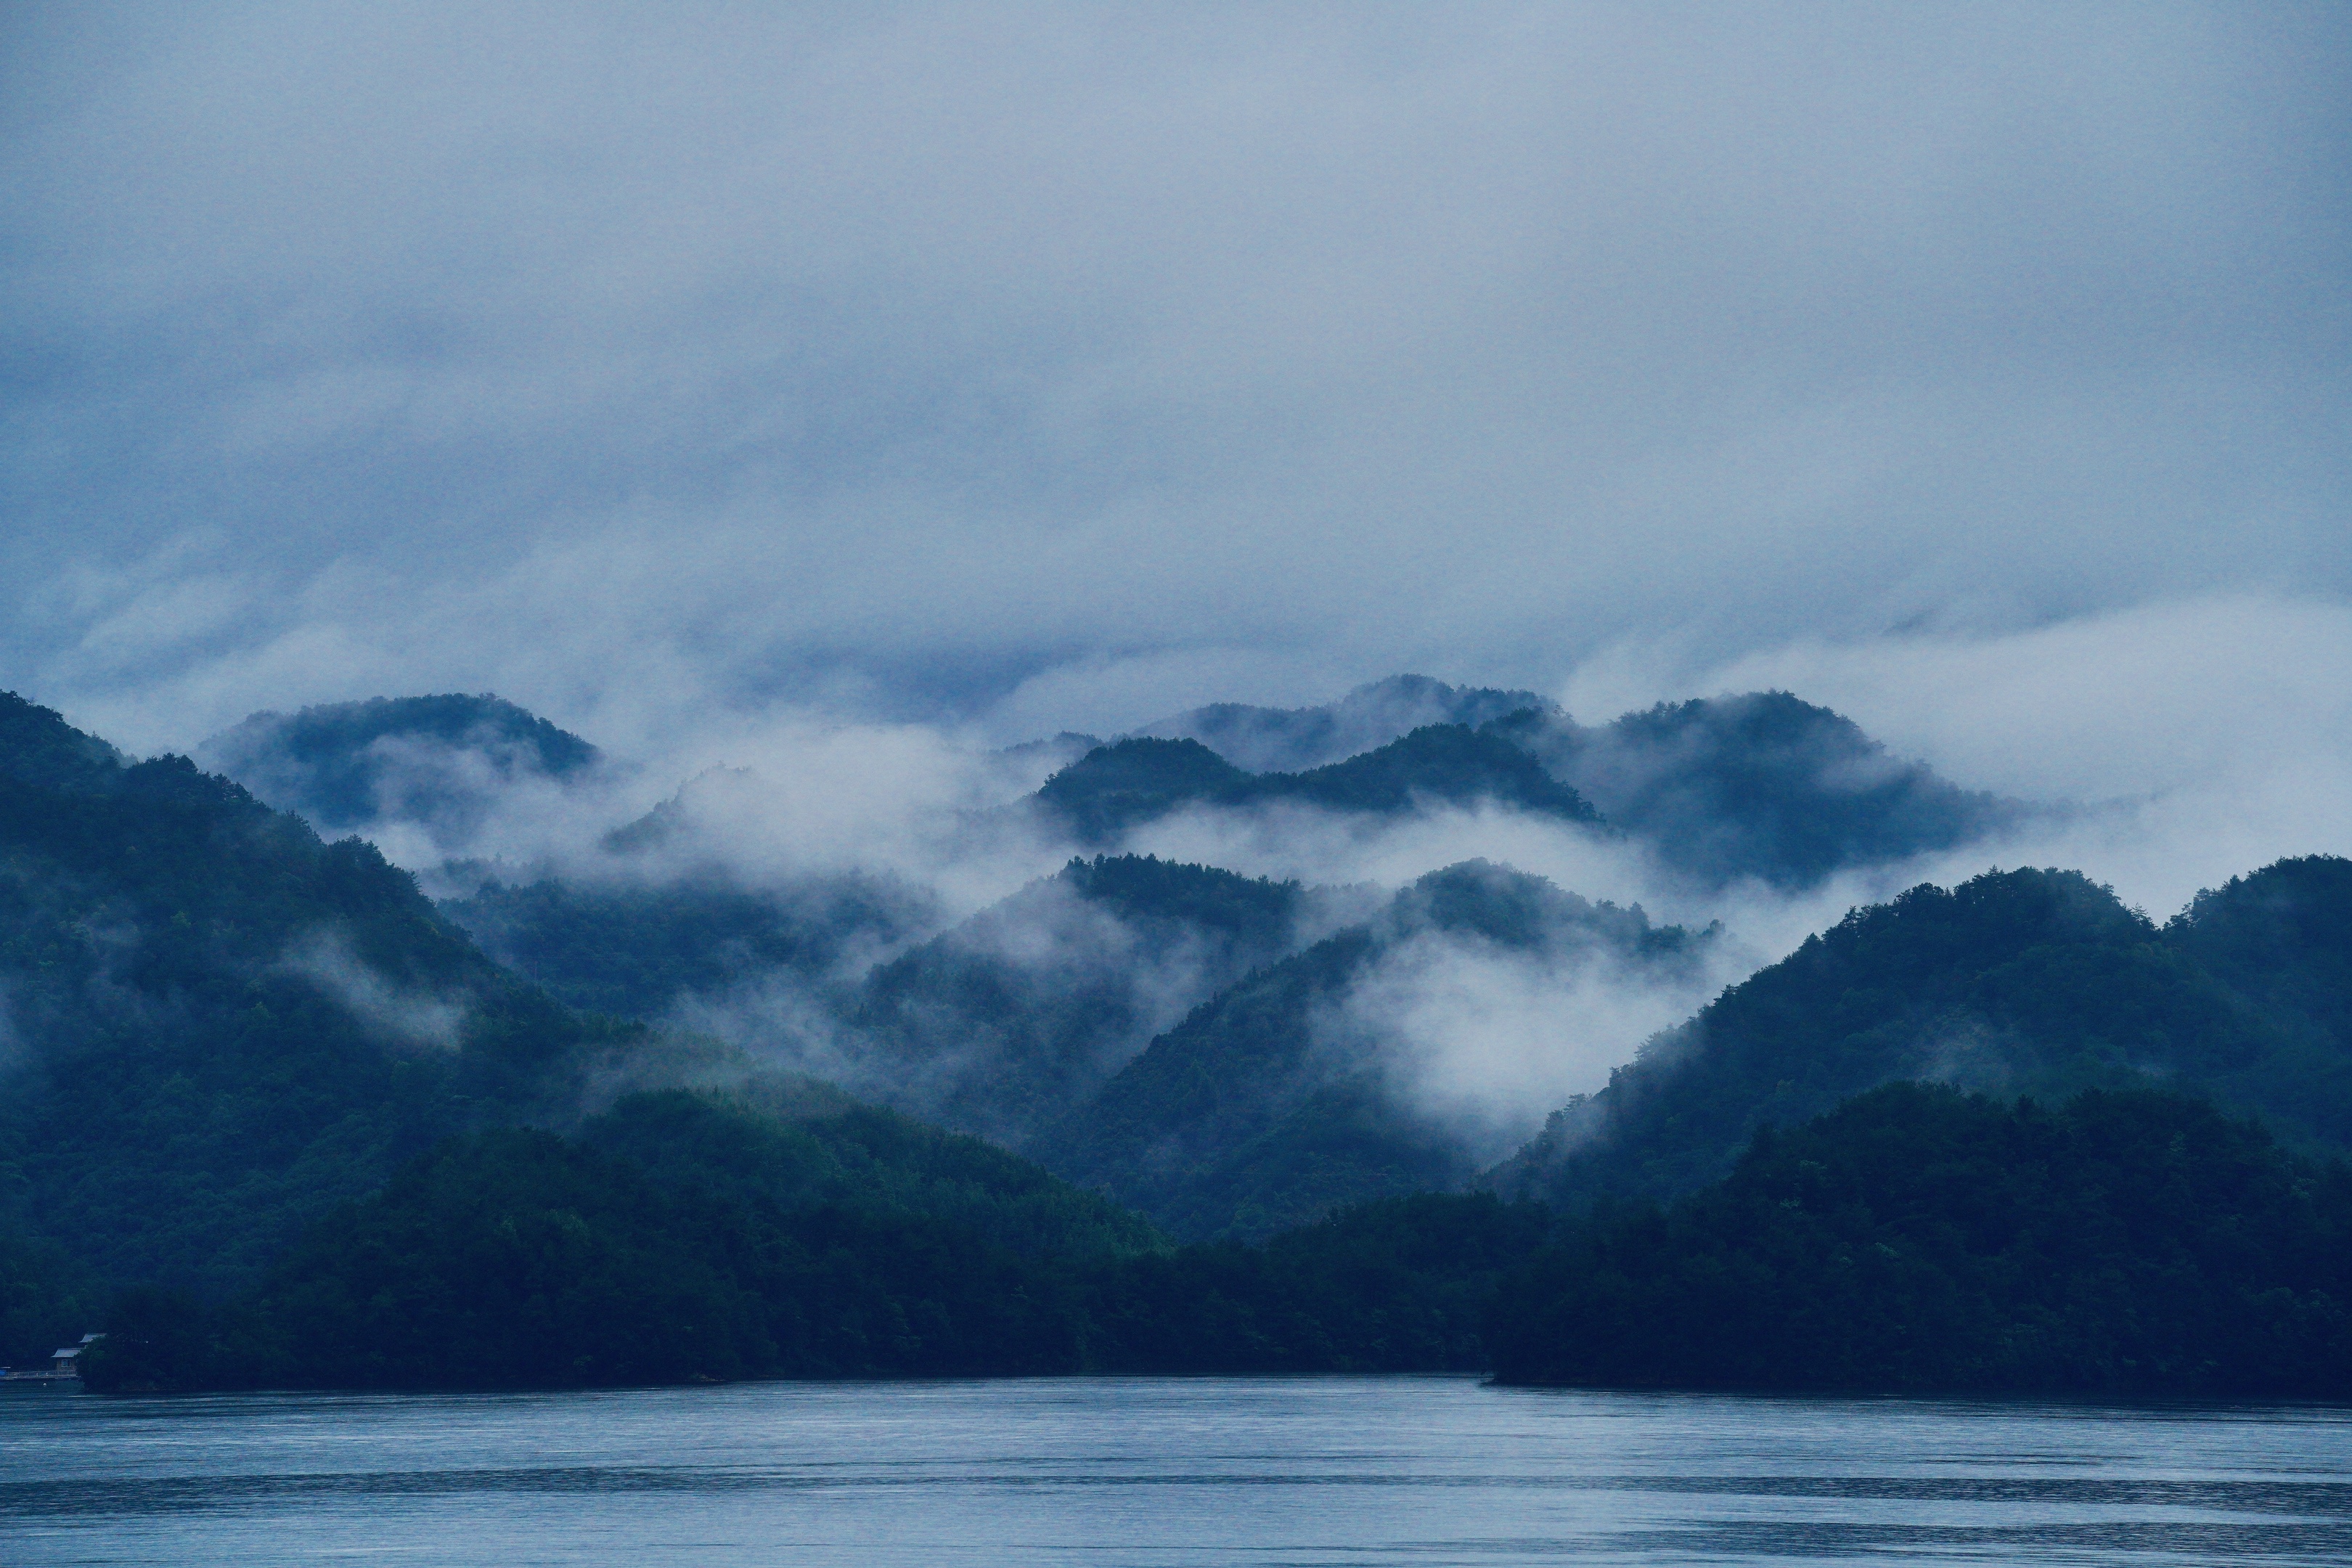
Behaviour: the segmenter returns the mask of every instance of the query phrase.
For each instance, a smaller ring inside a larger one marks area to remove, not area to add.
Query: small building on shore
[[[77,1379],[80,1378],[81,1358],[90,1346],[104,1337],[102,1333],[92,1332],[85,1334],[77,1345],[62,1348],[54,1352],[51,1370],[54,1376]]]
[[[82,1358],[89,1347],[105,1337],[101,1331],[84,1334],[79,1344],[59,1349],[54,1352],[48,1367],[18,1369],[0,1368],[0,1380],[53,1382],[80,1380]]]

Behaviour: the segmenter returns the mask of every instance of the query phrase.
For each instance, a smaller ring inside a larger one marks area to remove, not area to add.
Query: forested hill
[[[562,782],[591,773],[603,759],[594,745],[505,700],[487,694],[387,698],[307,707],[293,714],[258,712],[197,748],[205,763],[243,784],[266,802],[338,833],[400,821],[424,827],[448,851],[463,848],[501,793],[530,778]]]
[[[525,1115],[565,1100],[601,1057],[634,1043],[631,1032],[578,1017],[491,963],[436,914],[408,877],[359,840],[325,844],[305,824],[175,756],[131,764],[47,709],[0,694],[0,981],[12,1043],[0,1097],[0,1232],[54,1244],[71,1265],[111,1279],[167,1279],[214,1286],[249,1277],[306,1220],[381,1182],[400,1161],[445,1133],[490,1116]]]
[[[1927,1079],[1995,1091],[2054,1096],[2095,1086],[2179,1085],[2260,1115],[2289,1141],[2321,1148],[2352,1150],[2352,862],[2317,858],[2284,861],[2207,894],[2161,931],[2078,873],[2031,869],[1987,874],[1949,890],[1923,885],[1887,904],[1861,910],[1652,1042],[1600,1092],[1557,1113],[1542,1137],[1494,1175],[1499,1188],[1577,1205],[1603,1194],[1685,1192],[1723,1174],[1757,1126],[1801,1120],[1889,1079]]]
[[[814,986],[924,928],[933,916],[928,897],[893,878],[851,874],[813,877],[779,887],[749,886],[715,870],[674,879],[571,880],[547,875],[512,882],[485,876],[464,896],[440,900],[440,913],[474,938],[487,953],[572,1006],[625,1018],[658,1020],[688,1003],[782,981]]]
[[[1479,725],[1518,710],[1544,707],[1542,699],[1531,691],[1456,687],[1423,676],[1404,674],[1361,685],[1330,704],[1287,710],[1237,703],[1215,703],[1139,726],[1132,736],[1198,741],[1245,771],[1276,773],[1302,772],[1374,750],[1421,728],[1438,724]]]
[[[1041,1161],[1077,1182],[1102,1185],[1181,1237],[1262,1237],[1354,1202],[1460,1184],[1476,1170],[1480,1156],[1460,1129],[1418,1104],[1379,1020],[1349,1022],[1347,997],[1386,958],[1417,940],[1559,964],[1596,958],[1664,986],[1689,981],[1714,933],[1651,924],[1643,910],[1595,903],[1504,867],[1474,861],[1430,874],[1397,894],[1386,910],[1255,973],[1191,1012],[1107,1084],[1028,1144]]]
[[[1504,1283],[1488,1315],[1486,1342],[1504,1381],[1619,1386],[1875,1394],[2346,1399],[2352,1385],[2352,1168],[2295,1159],[2254,1124],[2234,1122],[2192,1099],[2147,1090],[2087,1092],[2062,1105],[1966,1097],[1948,1088],[1900,1083],[1874,1090],[1802,1127],[1759,1134],[1727,1179],[1666,1209],[1623,1205],[1573,1224]]]
[[[1097,858],[1070,864],[932,940],[872,970],[845,1010],[848,1031],[862,1057],[856,1082],[862,1092],[926,1118],[1021,1149],[1090,1097],[1157,1035],[1194,1005],[1297,948],[1301,920],[1317,900],[1299,885],[1144,857]]]
[[[1972,842],[2025,821],[2035,808],[1951,784],[1922,763],[1897,759],[1847,718],[1779,690],[1658,705],[1591,729],[1554,710],[1531,708],[1492,721],[1485,729],[1522,746],[1552,773],[1590,799],[1611,823],[1648,845],[1663,865],[1706,886],[1751,877],[1780,885],[1805,886],[1847,866],[1887,863]]]
[[[1087,845],[1112,842],[1122,833],[1190,805],[1233,807],[1296,805],[1342,813],[1392,815],[1428,805],[1475,805],[1490,802],[1579,824],[1596,825],[1599,816],[1588,801],[1548,773],[1528,752],[1507,740],[1458,724],[1429,725],[1361,755],[1296,773],[1246,773],[1194,740],[1131,739],[1097,749],[1048,780],[1033,799],[1036,807]]]
[[[1527,695],[1443,689],[1452,708],[1476,721],[1431,723],[1340,760],[1293,772],[1251,772],[1241,759],[1311,753],[1351,728],[1302,718],[1328,712],[1232,709],[1230,725],[1208,721],[1229,710],[1218,707],[1090,751],[1052,776],[1032,799],[1034,809],[1087,845],[1103,845],[1187,807],[1236,809],[1286,804],[1360,816],[1395,816],[1429,807],[1492,805],[1622,833],[1643,845],[1660,868],[1704,889],[1750,878],[1784,887],[1810,886],[1847,867],[1885,864],[1961,847],[2019,826],[2052,810],[1954,785],[1923,763],[1896,759],[1848,719],[1778,690],[1662,705],[1591,728],[1538,701],[1496,714],[1493,700]]]

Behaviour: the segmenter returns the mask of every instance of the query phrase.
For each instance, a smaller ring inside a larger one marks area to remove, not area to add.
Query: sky
[[[1547,691],[1589,719],[1662,698],[1787,684],[1973,784],[2094,799],[2232,780],[2281,821],[2324,823],[2352,794],[2352,9],[2321,5],[596,6],[593,4],[0,6],[0,681],[138,751],[188,747],[254,710],[381,694],[492,689],[623,752],[687,756],[769,719],[931,726],[1004,742],[1067,727],[1109,731],[1207,700],[1310,702],[1398,670]]]

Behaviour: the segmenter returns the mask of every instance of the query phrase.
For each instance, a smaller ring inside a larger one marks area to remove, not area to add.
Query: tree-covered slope
[[[487,1131],[444,1142],[403,1168],[382,1190],[328,1215],[254,1289],[233,1301],[207,1303],[150,1289],[117,1303],[87,1373],[104,1391],[264,1386],[406,1388],[588,1386],[761,1376],[994,1375],[1087,1372],[1439,1371],[1483,1368],[1482,1323],[1496,1283],[1550,1234],[1549,1215],[1485,1196],[1417,1196],[1357,1209],[1254,1249],[1233,1245],[1171,1250],[1134,1215],[983,1143],[827,1100],[820,1089],[765,1086],[746,1096],[663,1092],[629,1097],[569,1138],[522,1129]]]
[[[1264,1237],[1364,1199],[1458,1184],[1474,1171],[1476,1157],[1458,1128],[1418,1107],[1381,1034],[1350,1025],[1345,1003],[1353,988],[1405,942],[1432,936],[1477,949],[1561,959],[1592,953],[1667,981],[1687,975],[1707,937],[1675,927],[1653,928],[1642,911],[1591,903],[1538,879],[1477,861],[1431,874],[1400,893],[1379,921],[1344,930],[1239,982],[1158,1037],[1097,1094],[1031,1146],[1042,1161],[1078,1181],[1101,1184],[1181,1237]]]
[[[499,1129],[445,1142],[316,1226],[246,1300],[215,1311],[155,1294],[125,1302],[89,1372],[98,1386],[575,1386],[765,1375],[853,1376],[1070,1371],[1083,1353],[1082,1270],[1160,1245],[1139,1220],[1002,1152],[865,1108],[781,1118],[743,1099],[669,1091],[630,1097],[568,1139],[545,1131]]]
[[[2294,1159],[2253,1124],[2231,1121],[2202,1102],[2162,1093],[2090,1091],[2054,1110],[1906,1083],[1882,1088],[1796,1130],[1757,1136],[1727,1178],[1666,1210],[1643,1205],[1596,1214],[1516,1272],[1498,1294],[1486,1335],[1499,1375],[1511,1382],[1828,1392],[2343,1398],[2352,1394],[2352,1169]]]
[[[1129,739],[1097,749],[1051,777],[1031,800],[1034,808],[1084,843],[1108,843],[1126,832],[1190,805],[1241,808],[1290,804],[1349,814],[1395,815],[1433,805],[1470,806],[1492,803],[1587,825],[1600,820],[1590,803],[1548,773],[1525,749],[1498,734],[1456,724],[1424,726],[1365,753],[1299,773],[1248,774],[1192,739]]]
[[[436,1137],[488,1114],[520,1115],[566,1100],[599,1054],[630,1044],[625,1035],[579,1018],[498,967],[438,917],[410,879],[358,840],[324,844],[300,819],[270,810],[239,787],[174,757],[131,764],[38,706],[0,695],[0,983],[10,1045],[0,1075],[0,1227],[51,1244],[101,1279],[167,1279],[214,1286],[250,1276],[299,1226],[341,1198],[365,1190]]]
[[[2039,870],[1989,873],[1950,890],[1922,885],[1887,904],[1861,910],[1720,997],[1686,1024],[1654,1039],[1600,1092],[1557,1113],[1542,1137],[1495,1174],[1501,1188],[1574,1203],[1605,1193],[1678,1194],[1723,1175],[1759,1124],[1799,1121],[1889,1079],[1923,1079],[2004,1092],[2067,1093],[2081,1088],[2165,1082],[2195,1088],[2263,1117],[2293,1141],[2352,1149],[2352,1040],[2342,1032],[2345,972],[2332,937],[2347,916],[2343,861],[2291,862],[2200,898],[2189,915],[2162,931],[2077,873]],[[2283,900],[2302,942],[2255,936],[2263,950],[2229,965],[2250,932],[2275,931]]]
[[[469,840],[497,795],[524,778],[566,781],[592,771],[601,759],[594,745],[497,696],[446,694],[318,705],[288,714],[258,712],[197,748],[204,763],[243,784],[268,805],[295,813],[330,831],[346,832],[388,820],[425,826],[446,848]]]
[[[1530,691],[1454,687],[1425,677],[1407,674],[1369,683],[1328,704],[1288,710],[1234,703],[1212,704],[1139,727],[1134,736],[1196,740],[1244,770],[1255,773],[1296,773],[1339,762],[1387,744],[1420,728],[1442,724],[1476,726],[1520,710],[1541,706],[1541,699]]]
[[[1851,721],[1781,691],[1658,705],[1596,728],[1583,727],[1554,710],[1531,708],[1488,723],[1487,732],[1513,741],[1592,803],[1609,822],[1647,845],[1664,866],[1708,886],[1748,877],[1784,886],[1806,886],[1846,867],[1885,863],[1970,843],[2022,821],[2030,808],[1944,781],[1924,764],[1896,759]]]
[[[714,871],[673,881],[543,878],[517,884],[487,879],[466,897],[441,900],[437,909],[496,959],[572,1006],[632,1019],[660,1019],[686,998],[719,995],[783,974],[806,984],[820,981],[919,930],[931,914],[927,899],[889,879],[847,875],[807,879],[784,887],[747,887]]]
[[[863,1089],[933,1120],[1020,1148],[1093,1092],[1192,1005],[1293,950],[1309,895],[1298,886],[1141,856],[1082,859],[871,972],[847,1014],[847,1036],[861,1057],[856,1080]]]

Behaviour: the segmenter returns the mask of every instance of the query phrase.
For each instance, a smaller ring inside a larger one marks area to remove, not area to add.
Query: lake
[[[2352,1411],[1771,1399],[1503,1391],[1464,1377],[1347,1379],[1089,1379],[871,1384],[767,1384],[605,1393],[454,1396],[313,1395],[104,1399],[65,1386],[0,1389],[0,1563],[438,1563],[1268,1565],[1605,1562],[1744,1563],[1816,1560],[2099,1563],[2352,1563]]]

